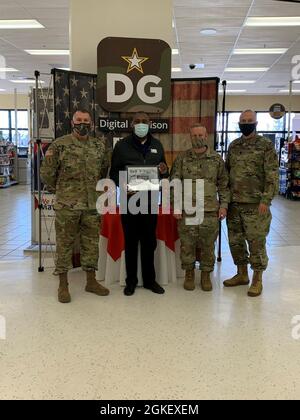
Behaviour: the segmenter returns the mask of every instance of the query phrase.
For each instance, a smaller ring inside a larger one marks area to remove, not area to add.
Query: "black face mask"
[[[240,130],[244,136],[248,136],[256,130],[256,123],[242,124],[241,122],[239,125]]]
[[[79,135],[83,137],[88,135],[90,131],[92,125],[84,123],[79,123],[81,124],[74,124],[74,129],[78,135]]]

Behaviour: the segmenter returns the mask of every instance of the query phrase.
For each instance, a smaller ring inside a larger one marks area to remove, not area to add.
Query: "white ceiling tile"
[[[242,27],[248,12],[250,16],[291,16],[300,15],[300,5],[284,2],[276,2],[272,0],[174,0],[175,28],[173,32],[173,48],[179,48],[179,55],[172,57],[173,66],[183,66],[183,71],[176,77],[219,77],[231,79],[256,79],[257,83],[246,89],[250,94],[277,93],[268,86],[287,82],[291,79],[292,59],[293,55],[300,55],[300,27],[282,28],[256,28]],[[68,0],[0,0],[0,19],[18,19],[27,18],[38,19],[47,29],[27,30],[0,31],[0,53],[5,57],[7,64],[20,70],[19,76],[32,76],[35,70],[49,72],[53,66],[68,67],[68,57],[45,57],[31,56],[25,53],[24,49],[39,49],[43,48],[56,49],[69,49],[69,4]],[[281,56],[232,56],[233,48],[264,48],[290,48],[288,52]],[[224,73],[225,66],[238,67],[248,66],[270,67],[269,71],[263,74],[251,73]],[[216,36],[206,37],[199,32],[205,28],[215,28],[217,32]],[[205,69],[197,71],[191,71],[187,65],[201,62],[205,63]],[[0,89],[4,83],[11,89],[15,88],[8,80],[0,80]],[[18,87],[18,91],[28,91],[27,87]]]

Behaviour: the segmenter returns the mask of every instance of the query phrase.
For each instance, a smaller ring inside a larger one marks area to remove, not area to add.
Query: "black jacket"
[[[110,177],[118,187],[119,183],[119,171],[126,171],[126,166],[136,165],[137,166],[142,166],[147,165],[156,166],[163,162],[166,164],[164,150],[160,141],[156,139],[150,134],[148,134],[147,144],[144,149],[145,154],[144,156],[141,146],[139,148],[138,139],[133,133],[117,143],[113,151],[110,173]],[[163,178],[169,178],[169,172],[161,176]]]

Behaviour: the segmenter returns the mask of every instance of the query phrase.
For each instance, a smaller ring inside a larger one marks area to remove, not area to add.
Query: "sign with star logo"
[[[168,108],[171,97],[171,48],[165,41],[154,39],[141,39],[129,38],[109,37],[102,40],[98,46],[98,66],[97,89],[97,100],[101,107],[109,112],[131,112],[142,111],[152,113],[159,113],[163,112]]]
[[[127,71],[127,74],[131,71],[136,69],[137,70],[143,74],[144,74],[143,68],[142,67],[142,63],[143,63],[148,60],[149,60],[149,57],[139,57],[138,53],[136,48],[134,48],[133,52],[131,57],[127,56],[122,56],[123,59],[129,63]]]

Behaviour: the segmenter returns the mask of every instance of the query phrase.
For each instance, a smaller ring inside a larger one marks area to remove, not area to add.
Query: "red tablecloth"
[[[107,250],[108,254],[116,261],[121,257],[121,254],[125,247],[124,242],[124,238],[120,214],[110,214],[108,213],[102,216],[101,230],[100,235],[108,239]],[[179,238],[177,228],[177,222],[172,214],[162,214],[161,209],[159,210],[156,234],[157,239],[165,242],[166,246],[175,253],[175,243]]]

